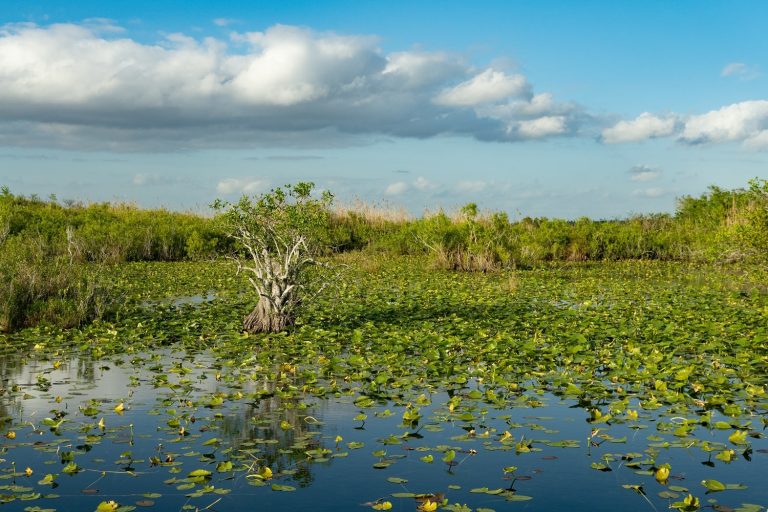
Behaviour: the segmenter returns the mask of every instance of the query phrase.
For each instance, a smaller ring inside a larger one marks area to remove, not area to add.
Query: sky
[[[627,2],[603,1],[365,1],[105,1],[2,0],[0,11],[0,184],[19,194],[85,201],[116,201],[204,213],[215,198],[232,200],[296,181],[313,181],[319,189],[332,191],[342,206],[360,201],[420,213],[476,202],[482,210],[504,210],[513,217],[620,218],[643,213],[673,212],[680,196],[705,194],[707,187],[744,188],[750,178],[768,178],[768,38],[764,37],[768,2],[691,0]]]

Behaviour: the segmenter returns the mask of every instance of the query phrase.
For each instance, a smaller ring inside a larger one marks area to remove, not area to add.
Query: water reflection
[[[188,352],[165,349],[124,359],[52,358],[42,354],[0,359],[4,393],[0,398],[3,440],[0,467],[0,501],[11,500],[2,509],[20,512],[31,504],[62,510],[93,510],[103,498],[131,504],[154,496],[156,510],[181,510],[185,504],[202,509],[220,500],[208,510],[248,509],[256,499],[264,510],[360,510],[360,505],[398,492],[443,493],[449,500],[497,510],[527,507],[527,502],[509,503],[497,495],[469,492],[473,489],[514,489],[541,510],[602,510],[651,508],[646,501],[621,486],[645,484],[648,499],[661,511],[671,501],[658,495],[669,490],[631,464],[650,459],[672,463],[671,485],[677,484],[704,498],[700,481],[709,478],[747,485],[747,489],[712,495],[734,509],[741,503],[768,501],[762,480],[768,468],[767,442],[762,438],[749,438],[754,449],[725,462],[718,451],[707,453],[674,434],[675,411],[644,411],[644,423],[597,424],[589,410],[607,408],[605,399],[584,400],[520,391],[518,399],[500,408],[478,400],[465,410],[469,416],[450,414],[446,404],[465,396],[476,381],[430,395],[431,405],[421,405],[418,425],[402,426],[406,403],[381,402],[365,409],[367,421],[353,420],[361,411],[351,394],[317,398],[300,392],[308,383],[288,364],[260,372],[226,366],[206,352]],[[698,427],[695,438],[728,446],[728,432]],[[200,469],[212,474],[199,483],[185,481],[189,472]],[[269,467],[275,476],[267,482],[254,477],[261,467]],[[272,492],[272,483],[299,488],[295,493]],[[416,503],[403,499],[396,505],[401,510],[415,510]],[[521,452],[514,447],[524,439],[530,441],[531,452]],[[457,451],[453,464],[442,462],[448,449]],[[505,431],[511,431],[512,443],[500,443]],[[54,492],[62,498],[42,498]],[[502,468],[517,467],[511,475]],[[716,410],[714,420],[723,419]]]

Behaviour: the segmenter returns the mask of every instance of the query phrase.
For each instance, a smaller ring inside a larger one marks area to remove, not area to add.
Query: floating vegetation
[[[768,297],[757,284],[768,282],[764,267],[700,267],[644,262],[556,267],[473,275],[429,270],[421,258],[381,261],[376,272],[348,257],[347,279],[331,295],[309,306],[290,333],[251,336],[241,332],[241,319],[252,306],[246,285],[220,263],[129,264],[117,267],[116,285],[126,299],[116,320],[70,331],[34,327],[0,338],[2,385],[0,392],[0,509],[26,511],[222,510],[258,502],[263,509],[474,511],[507,510],[532,506],[544,510],[701,510],[760,512],[768,502],[763,478],[768,470]],[[173,298],[200,296],[211,300],[177,301]]]

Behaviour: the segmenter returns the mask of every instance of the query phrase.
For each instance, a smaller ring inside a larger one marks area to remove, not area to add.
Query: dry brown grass
[[[414,220],[405,207],[386,204],[366,203],[358,199],[349,204],[340,203],[335,205],[332,214],[341,217],[347,216],[351,214],[359,216],[363,218],[371,224],[380,224],[405,223]]]

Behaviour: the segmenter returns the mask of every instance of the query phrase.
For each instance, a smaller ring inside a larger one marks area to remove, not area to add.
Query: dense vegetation
[[[765,261],[768,256],[768,181],[755,179],[746,189],[726,190],[714,186],[699,197],[681,197],[675,214],[642,215],[616,220],[524,218],[513,222],[504,212],[481,213],[476,204],[469,204],[454,214],[442,212],[414,219],[363,208],[333,211],[324,225],[314,225],[312,235],[325,241],[324,246],[335,253],[357,250],[400,255],[429,255],[435,267],[454,270],[489,271],[505,268],[527,268],[547,262],[570,261],[665,260],[689,262]],[[63,325],[77,325],[107,312],[105,265],[134,261],[165,261],[202,260],[235,254],[238,249],[227,233],[223,216],[204,216],[160,210],[144,210],[131,205],[101,203],[88,205],[14,195],[5,187],[0,195],[0,330],[46,321]]]
[[[409,257],[348,253],[338,256],[348,274],[345,285],[307,305],[289,333],[244,335],[240,319],[254,307],[249,283],[232,274],[231,262],[129,263],[113,268],[112,281],[124,304],[119,317],[69,331],[37,326],[1,338],[3,396],[1,477],[5,479],[0,499],[8,510],[94,510],[101,501],[125,508],[153,506],[147,510],[246,510],[256,502],[269,510],[376,510],[423,511],[427,499],[440,511],[541,510],[660,510],[761,512],[768,503],[764,482],[768,464],[768,393],[768,275],[764,266],[739,263],[729,265],[647,261],[578,263],[484,273],[456,272],[430,268],[429,256]]]
[[[512,222],[502,213],[483,214],[474,203],[453,214],[440,213],[413,220],[363,211],[326,213],[324,202],[309,230],[335,269],[314,265],[306,269],[315,283],[343,278],[326,294],[296,310],[290,329],[277,333],[244,333],[242,318],[254,307],[253,285],[222,256],[243,256],[249,249],[227,237],[227,219],[103,204],[63,204],[4,193],[0,197],[0,321],[0,344],[0,433],[3,437],[0,503],[16,512],[67,509],[128,512],[140,506],[168,510],[242,509],[257,501],[268,509],[492,511],[524,506],[529,499],[541,510],[703,510],[759,512],[765,509],[764,475],[768,469],[768,268],[768,182],[754,181],[747,190],[711,189],[704,196],[681,198],[676,215],[650,215],[612,221],[528,219]],[[247,198],[229,215],[260,207]]]

